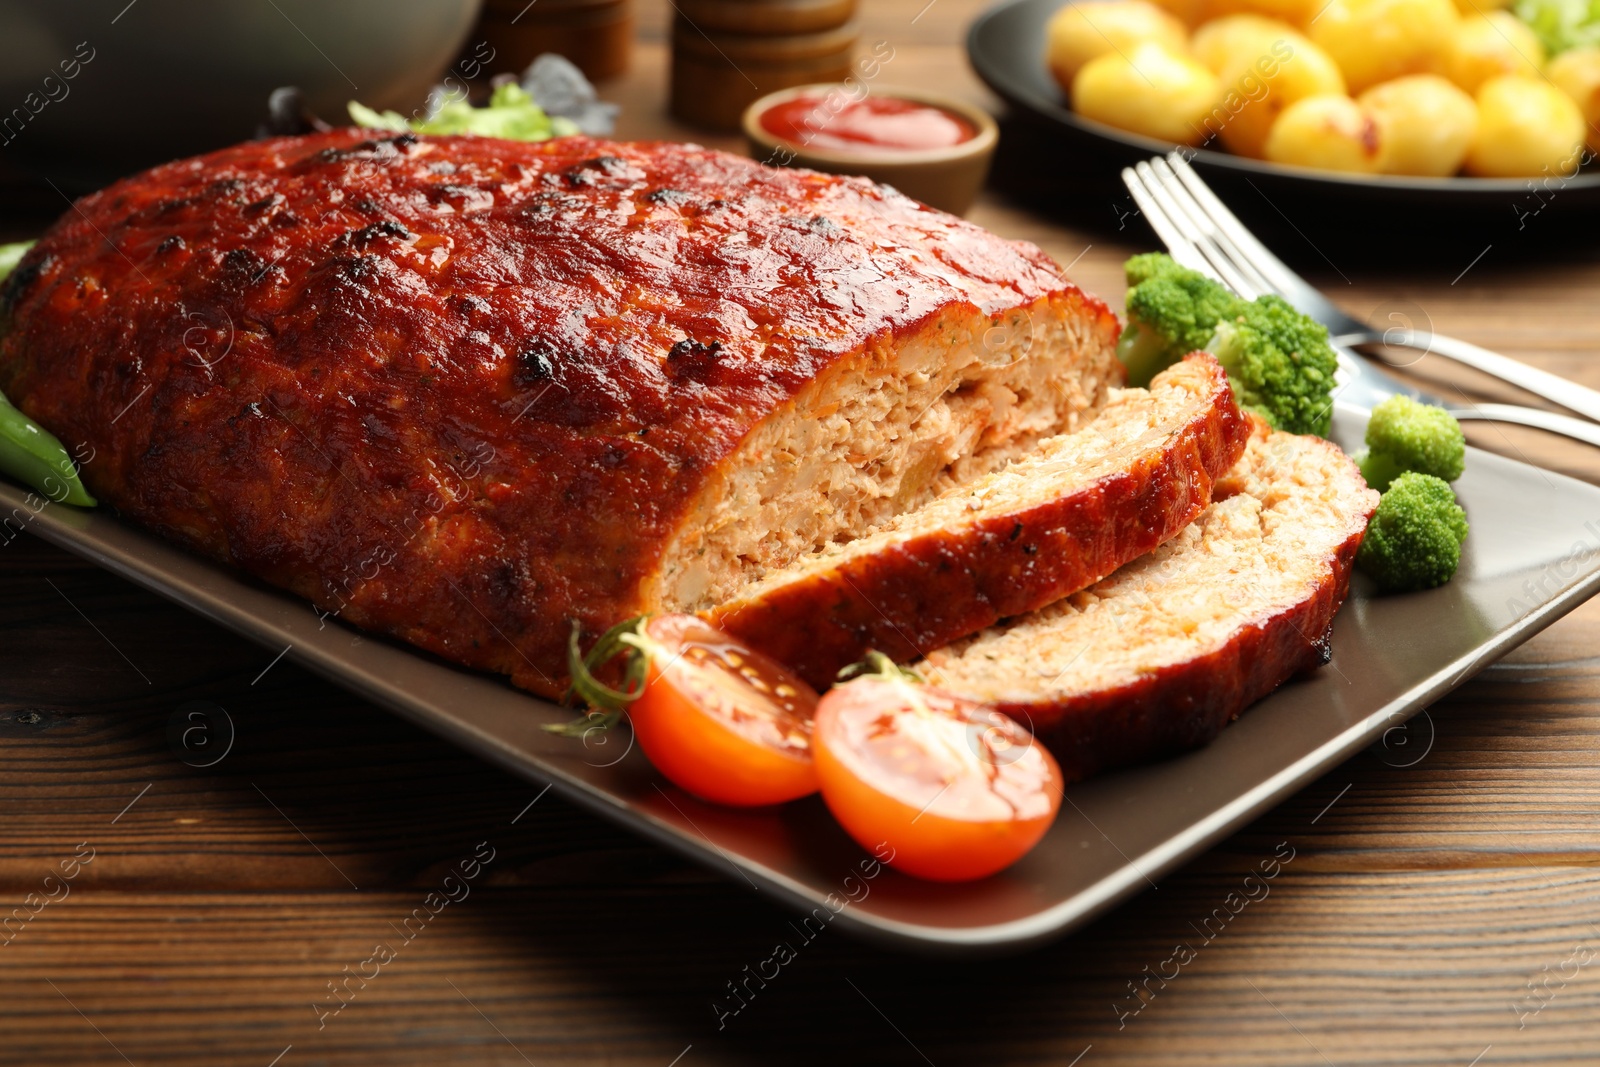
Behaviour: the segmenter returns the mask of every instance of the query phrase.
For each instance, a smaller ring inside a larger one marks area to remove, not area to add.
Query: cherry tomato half
[[[817,791],[818,783],[811,753],[812,720],[819,699],[816,691],[782,665],[690,615],[664,615],[649,619],[639,633],[623,640],[647,658],[644,688],[626,711],[639,744],[651,763],[674,784],[705,800],[734,807],[779,804]]]
[[[1056,817],[1062,794],[1062,776],[1052,756],[1012,719],[974,701],[908,680],[877,675],[858,678],[828,691],[820,702],[811,740],[823,798],[841,825],[868,850],[885,844],[894,851],[889,863],[914,876],[941,881],[963,881],[984,877],[1011,865],[1039,841]]]

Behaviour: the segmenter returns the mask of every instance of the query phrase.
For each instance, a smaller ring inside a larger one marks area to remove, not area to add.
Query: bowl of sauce
[[[998,136],[994,121],[980,109],[964,102],[925,92],[877,86],[871,82],[852,79],[844,83],[806,85],[771,93],[755,101],[744,113],[743,125],[752,157],[773,165],[800,166],[829,173],[862,175],[891,186],[935,208],[962,215],[972,204],[987,174]]]

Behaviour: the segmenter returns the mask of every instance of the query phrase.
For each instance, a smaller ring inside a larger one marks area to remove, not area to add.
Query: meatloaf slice
[[[902,661],[1082,589],[1177,534],[1211,501],[1213,483],[1239,459],[1250,427],[1236,406],[1226,374],[1211,355],[1198,352],[1160,374],[1147,389],[1118,389],[1088,427],[1044,441],[1037,450],[997,472],[899,516],[872,534],[812,554],[748,587],[735,599],[702,613],[708,620],[788,664],[819,688],[832,683],[838,670],[874,648]]]
[[[990,471],[1090,415],[1120,378],[1114,314],[1066,280],[1049,257],[865,180],[777,167],[691,145],[563,138],[541,143],[344,130],[254,142],[156,168],[81,199],[45,234],[0,290],[0,390],[87,460],[82,477],[99,498],[134,521],[312,600],[327,613],[553,695],[564,689],[564,647],[574,619],[591,637],[629,614],[718,599],[761,573]]]
[[[990,703],[1030,726],[1045,739],[1065,772],[1075,777],[1205,743],[1251,704],[1295,674],[1327,662],[1332,618],[1347,594],[1352,563],[1378,499],[1350,460],[1334,445],[1319,438],[1272,432],[1257,422],[1241,461],[1216,486],[1217,499],[1181,534],[1087,590],[929,655],[921,666],[936,683]]]

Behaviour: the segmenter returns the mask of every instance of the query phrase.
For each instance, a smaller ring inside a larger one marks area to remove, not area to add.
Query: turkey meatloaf
[[[1010,713],[1045,738],[1070,779],[1205,743],[1250,705],[1296,674],[1328,662],[1331,624],[1348,591],[1352,565],[1378,498],[1349,457],[1324,439],[1271,431],[1257,421],[1240,462],[1217,483],[1215,501],[1180,535],[1085,591],[930,654],[920,666],[932,681]]]
[[[762,574],[985,474],[1089,417],[1120,378],[1114,314],[1068,282],[1048,257],[867,181],[771,167],[694,146],[564,138],[536,145],[485,138],[433,138],[346,130],[254,142],[140,173],[79,201],[33,248],[0,292],[0,390],[87,460],[82,477],[100,499],[156,531],[302,595],[331,613],[551,695],[564,688],[564,647],[574,618],[589,637],[629,614],[714,605]]]

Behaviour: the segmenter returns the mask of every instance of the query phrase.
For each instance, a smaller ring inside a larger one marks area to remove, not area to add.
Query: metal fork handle
[[[1466,407],[1452,406],[1447,409],[1460,421],[1472,420],[1511,423],[1535,428],[1558,434],[1600,447],[1600,424],[1562,414],[1516,405],[1485,403]]]
[[[1411,348],[1437,355],[1488,374],[1592,419],[1600,422],[1600,392],[1554,374],[1458,339],[1439,334],[1425,334],[1412,340],[1392,340],[1380,331],[1374,329],[1356,333],[1348,333],[1331,339],[1335,344],[1352,345],[1366,343],[1381,343],[1397,347]]]

